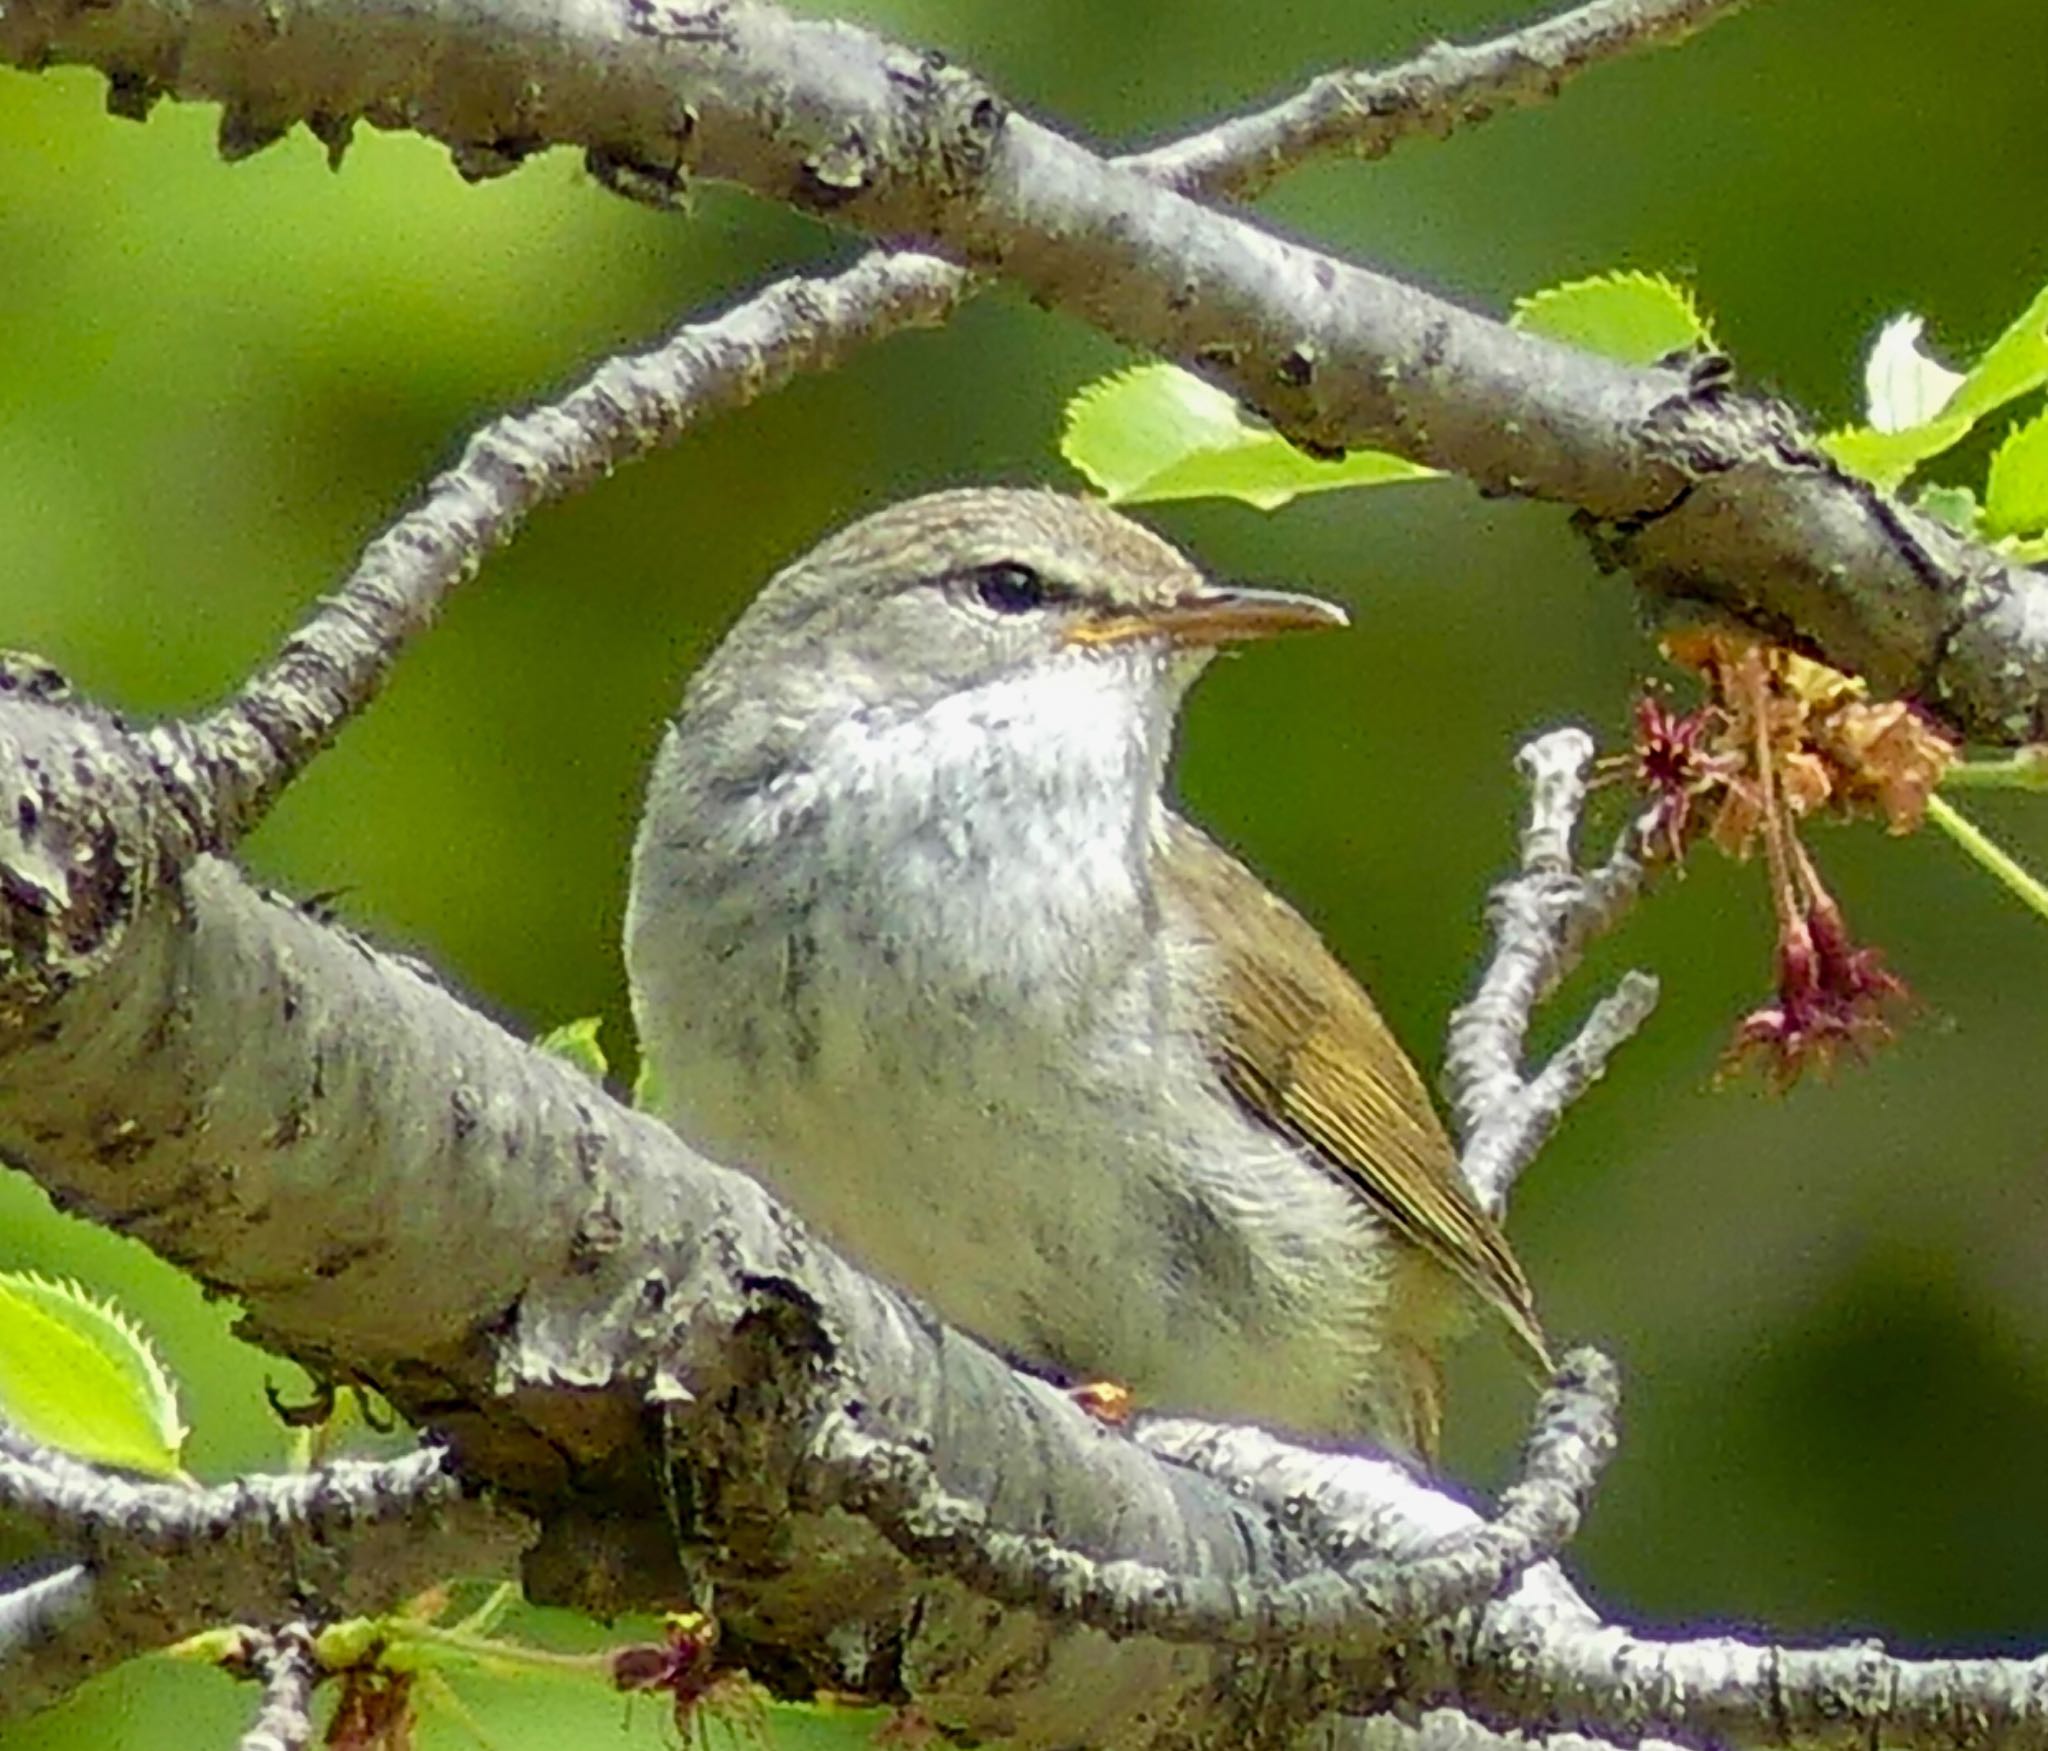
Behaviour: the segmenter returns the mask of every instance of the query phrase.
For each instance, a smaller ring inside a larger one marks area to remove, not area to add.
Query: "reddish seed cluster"
[[[1667,652],[1700,675],[1708,696],[1700,708],[1682,715],[1647,695],[1637,702],[1634,777],[1650,802],[1642,833],[1648,851],[1677,863],[1702,834],[1738,859],[1763,846],[1778,924],[1776,997],[1740,1022],[1730,1049],[1730,1063],[1761,1062],[1780,1087],[1789,1086],[1807,1067],[1830,1068],[1845,1051],[1856,1056],[1891,1033],[1889,1013],[1909,993],[1873,948],[1856,946],[1800,835],[1801,823],[1825,814],[1878,813],[1895,832],[1914,829],[1956,749],[1922,715],[1903,702],[1870,703],[1862,684],[1792,652],[1712,632],[1670,642]]]
[[[1844,1050],[1859,1058],[1868,1047],[1891,1037],[1887,1008],[1909,996],[1905,983],[1883,968],[1881,950],[1853,946],[1838,907],[1825,893],[1805,914],[1781,929],[1777,950],[1777,1001],[1752,1011],[1739,1025],[1729,1055],[1734,1062],[1760,1057],[1780,1086],[1789,1085],[1809,1064],[1828,1070]]]

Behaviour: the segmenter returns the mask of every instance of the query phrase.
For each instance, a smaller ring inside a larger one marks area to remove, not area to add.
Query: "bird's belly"
[[[1306,1435],[1356,1435],[1363,1420],[1361,1389],[1377,1370],[1391,1247],[1353,1194],[1195,1085],[1177,1094],[1156,1079],[1128,1104],[1070,1069],[1089,1055],[1068,1038],[1053,1073],[1042,1041],[992,1015],[940,1029],[872,1014],[873,988],[864,1003],[814,1006],[798,1051],[721,1051],[694,1104],[715,1150],[751,1170],[860,1265],[928,1303],[944,1318],[1023,1363],[1130,1386],[1145,1409],[1257,1421]],[[722,1118],[700,1096],[745,1067]],[[1162,1136],[1161,1108],[1179,1116]]]

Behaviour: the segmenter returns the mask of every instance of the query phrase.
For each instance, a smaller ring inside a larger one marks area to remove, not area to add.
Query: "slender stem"
[[[1928,816],[1969,856],[2037,914],[2048,920],[2048,888],[1977,826],[1937,794],[1928,799]]]
[[[1954,788],[2001,789],[2040,792],[2048,791],[2048,749],[2030,745],[2003,759],[1963,762],[1950,767],[1942,776],[1942,786]]]

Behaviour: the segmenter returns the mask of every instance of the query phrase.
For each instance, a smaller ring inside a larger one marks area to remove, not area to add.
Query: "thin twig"
[[[94,1467],[34,1443],[0,1424],[0,1510],[60,1537],[69,1549],[84,1553],[163,1553],[253,1530],[276,1539],[325,1527],[361,1526],[430,1512],[462,1494],[442,1448],[427,1448],[387,1461],[340,1460],[308,1473],[248,1477],[209,1489],[137,1479]]]
[[[1438,43],[1408,61],[1384,70],[1340,70],[1322,74],[1297,93],[1262,110],[1212,126],[1198,134],[1124,160],[1128,166],[1177,189],[1255,197],[1275,179],[1318,156],[1338,151],[1373,160],[1415,136],[1440,137],[1503,112],[1553,98],[1577,75],[1608,60],[1679,42],[1739,9],[1748,0],[1591,0],[1584,5],[1470,47]]]
[[[52,1636],[63,1625],[74,1622],[91,1609],[94,1583],[90,1571],[80,1564],[68,1564],[50,1573],[12,1586],[0,1595],[0,1672],[6,1671],[11,1660]]]
[[[239,1741],[239,1751],[303,1751],[313,1734],[312,1696],[321,1672],[308,1625],[297,1621],[274,1631],[250,1637],[242,1658],[262,1685],[262,1699],[257,1715]]]
[[[0,1597],[0,1723],[41,1706],[96,1670],[219,1624],[226,1598],[251,1622],[277,1622],[308,1609],[309,1598],[337,1618],[380,1609],[451,1572],[503,1572],[531,1530],[521,1516],[467,1494],[448,1469],[445,1451],[428,1448],[391,1461],[337,1461],[307,1474],[249,1477],[213,1489],[138,1479],[96,1469],[0,1425],[0,1518],[38,1530],[54,1554],[73,1561],[59,1573]]]
[[[985,1507],[945,1491],[927,1458],[905,1444],[868,1437],[843,1411],[828,1411],[812,1447],[813,1482],[822,1500],[869,1519],[899,1550],[997,1601],[1082,1622],[1115,1636],[1146,1635],[1177,1643],[1300,1648],[1343,1644],[1353,1654],[1366,1642],[1395,1639],[1494,1596],[1526,1569],[1555,1555],[1575,1533],[1606,1458],[1613,1451],[1618,1384],[1611,1364],[1593,1350],[1570,1355],[1539,1404],[1518,1481],[1504,1494],[1498,1515],[1418,1553],[1394,1553],[1359,1542],[1361,1527],[1344,1528],[1342,1558],[1332,1566],[1271,1583],[1221,1580],[1129,1561],[1103,1562],[1044,1537],[1005,1532],[990,1525]]]
[[[1451,1017],[1445,1074],[1461,1139],[1463,1173],[1487,1208],[1502,1209],[1512,1186],[1572,1104],[1601,1075],[1612,1053],[1638,1030],[1656,1003],[1658,984],[1649,974],[1630,971],[1542,1071],[1525,1079],[1521,1065],[1532,1013],[1579,962],[1589,941],[1614,925],[1641,888],[1636,826],[1625,831],[1605,864],[1584,874],[1576,869],[1572,844],[1585,803],[1594,742],[1583,730],[1565,729],[1542,736],[1521,750],[1517,762],[1531,790],[1530,813],[1522,838],[1521,873],[1496,889],[1487,908],[1497,946],[1476,993]]]

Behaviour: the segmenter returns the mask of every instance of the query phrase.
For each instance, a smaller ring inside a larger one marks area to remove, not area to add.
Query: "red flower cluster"
[[[1780,1087],[1789,1086],[1809,1064],[1829,1070],[1843,1049],[1860,1059],[1867,1048],[1892,1036],[1887,1009],[1910,996],[1903,982],[1883,967],[1881,950],[1854,947],[1836,903],[1823,890],[1805,912],[1782,925],[1777,950],[1778,1000],[1751,1012],[1739,1025],[1728,1057],[1736,1064],[1760,1054]]]
[[[1636,703],[1635,778],[1651,802],[1641,828],[1646,852],[1678,862],[1701,833],[1738,859],[1763,844],[1778,924],[1776,1000],[1743,1018],[1729,1050],[1731,1063],[1762,1059],[1781,1089],[1811,1066],[1829,1068],[1845,1049],[1856,1055],[1891,1035],[1887,1009],[1908,992],[1874,949],[1856,947],[1800,836],[1801,823],[1821,815],[1880,814],[1895,833],[1914,829],[1955,749],[1919,712],[1901,702],[1870,703],[1861,683],[1794,653],[1717,632],[1668,642],[1669,655],[1699,672],[1708,694],[1702,707],[1680,715],[1647,695]]]

